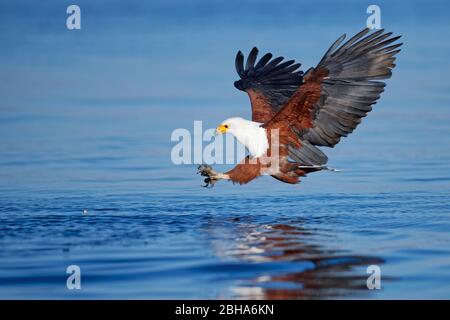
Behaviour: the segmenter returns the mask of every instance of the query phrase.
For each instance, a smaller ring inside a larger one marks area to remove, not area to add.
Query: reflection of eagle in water
[[[205,165],[199,166],[199,171],[205,178],[206,185],[212,185],[223,178],[241,184],[247,183],[261,175],[270,175],[277,179],[287,183],[298,183],[299,177],[311,172],[326,169],[327,157],[317,146],[333,147],[339,142],[341,137],[351,133],[371,109],[384,89],[385,83],[377,80],[389,78],[401,43],[392,44],[401,37],[391,37],[391,33],[385,33],[381,30],[370,33],[369,29],[364,29],[342,45],[345,35],[338,38],[328,50],[317,66],[304,73],[298,69],[301,65],[292,60],[282,62],[283,57],[272,58],[272,54],[267,53],[256,63],[258,48],[253,48],[248,57],[244,67],[244,55],[239,51],[236,57],[236,69],[241,79],[234,83],[235,87],[248,93],[252,108],[252,121],[239,118],[231,118],[224,121],[217,128],[217,133],[230,133],[249,150],[249,155],[233,169],[225,173],[217,173],[210,167]]]
[[[247,216],[240,218],[227,218],[223,217],[211,220],[206,230],[211,240],[215,254],[221,258],[220,267],[216,269],[231,271],[227,266],[231,267],[232,271],[241,274],[240,281],[230,286],[231,298],[244,299],[322,299],[350,297],[362,298],[372,290],[367,290],[367,283],[368,275],[365,269],[370,265],[381,265],[386,261],[373,255],[358,255],[340,247],[337,240],[337,234],[321,225],[325,221],[330,222],[331,216],[290,218],[277,217],[260,224]],[[258,267],[250,267],[252,271],[248,278],[244,275],[249,262],[258,263]],[[384,274],[383,281],[390,281],[395,279]],[[322,242],[328,244],[323,247]],[[333,241],[321,241],[325,239]]]

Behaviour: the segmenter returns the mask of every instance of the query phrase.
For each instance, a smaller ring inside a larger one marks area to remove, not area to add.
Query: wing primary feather
[[[255,69],[258,69],[264,67],[267,63],[268,62],[269,62],[272,57],[272,54],[270,53],[265,54],[262,58],[261,58],[257,64],[256,63]]]
[[[253,69],[254,65],[255,62],[258,54],[258,49],[255,47],[254,46],[250,53],[247,59],[246,63],[245,70],[248,71],[252,69]]]
[[[348,48],[350,46],[355,42],[367,34],[370,30],[369,28],[366,28],[364,29],[351,38],[345,43],[341,46],[339,50],[344,50]]]
[[[334,51],[342,42],[345,39],[346,35],[347,34],[343,34],[334,42],[326,52],[320,61],[318,65],[322,65],[321,64],[330,54],[334,52]]]
[[[236,70],[241,79],[244,74],[244,67],[243,65],[244,57],[241,51],[238,51],[237,56],[236,54],[235,64]]]
[[[352,52],[357,48],[365,45],[373,39],[380,35],[384,30],[385,29],[381,29],[367,36],[359,41],[355,43],[347,49],[348,51]]]
[[[279,57],[275,58],[266,65],[262,71],[264,72],[268,72],[269,71],[274,67],[280,63],[280,62],[284,60],[284,57]]]

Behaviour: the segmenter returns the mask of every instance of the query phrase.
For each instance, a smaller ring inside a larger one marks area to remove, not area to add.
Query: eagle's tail
[[[325,165],[300,165],[295,168],[298,169],[299,169],[307,173],[312,172],[314,172],[324,170],[335,172],[340,172],[341,170],[329,167]]]

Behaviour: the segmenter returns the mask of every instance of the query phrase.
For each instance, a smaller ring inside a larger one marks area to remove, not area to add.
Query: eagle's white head
[[[265,154],[269,146],[266,130],[262,127],[261,128],[261,123],[251,121],[238,117],[235,117],[224,120],[216,129],[216,133],[219,134],[230,133],[241,143],[249,150],[250,154],[254,157],[259,157]]]

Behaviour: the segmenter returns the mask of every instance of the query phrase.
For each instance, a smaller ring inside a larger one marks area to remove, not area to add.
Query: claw
[[[199,166],[198,165],[198,170],[197,174],[199,174],[202,176],[206,177],[204,180],[205,185],[202,185],[202,187],[208,188],[212,188],[217,181],[219,180],[214,178],[214,177],[216,174],[212,167],[208,165],[203,164]]]
[[[215,182],[215,180],[213,180],[210,178],[206,178],[205,180],[204,178],[204,183],[206,184],[202,185],[202,187],[207,188],[212,188],[214,186]]]

